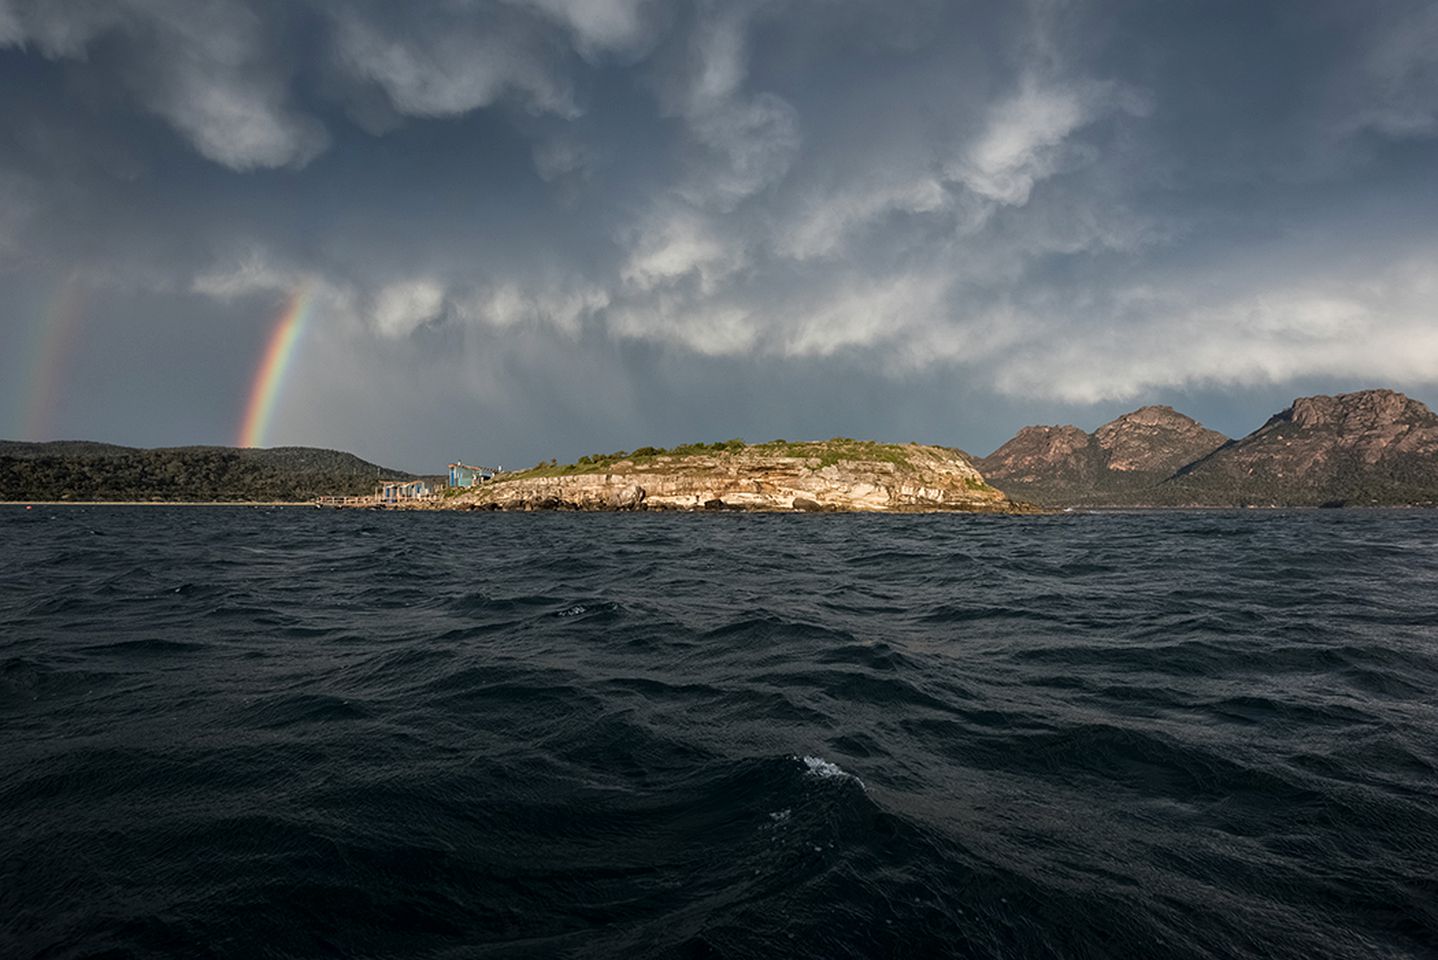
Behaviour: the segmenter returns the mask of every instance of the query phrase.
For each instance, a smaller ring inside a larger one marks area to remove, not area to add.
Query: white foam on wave
[[[844,770],[837,765],[820,757],[809,755],[793,758],[802,761],[807,768],[807,775],[828,779],[847,779],[855,781],[862,788],[866,789],[864,782],[859,777]]]

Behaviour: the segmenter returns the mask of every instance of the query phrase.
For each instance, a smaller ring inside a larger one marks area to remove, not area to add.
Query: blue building
[[[466,488],[475,486],[493,479],[498,469],[466,465],[460,462],[449,463],[449,486],[453,488]]]

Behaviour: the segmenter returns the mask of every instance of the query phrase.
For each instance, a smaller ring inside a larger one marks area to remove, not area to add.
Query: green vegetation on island
[[[753,444],[737,439],[707,443],[701,442],[678,445],[668,448],[645,446],[633,450],[581,456],[574,463],[558,464],[556,460],[543,461],[529,469],[506,474],[504,479],[569,476],[609,472],[618,465],[627,463],[641,469],[658,464],[669,465],[676,461],[693,460],[696,466],[703,458],[748,453],[760,456],[817,460],[820,468],[848,461],[891,463],[901,467],[910,465],[910,445],[837,437],[821,441],[791,441],[780,439]],[[961,456],[968,456],[961,451],[953,450]]]

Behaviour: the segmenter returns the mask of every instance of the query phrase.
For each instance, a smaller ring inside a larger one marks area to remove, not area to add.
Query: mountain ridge
[[[976,460],[976,465],[990,481],[1012,495],[1040,503],[1100,503],[1132,497],[1172,476],[1176,470],[1223,445],[1229,439],[1166,405],[1147,405],[1111,420],[1090,433],[1072,425],[1025,427],[987,457]]]
[[[1216,503],[1280,503],[1285,505],[1394,504],[1438,502],[1438,415],[1419,401],[1391,389],[1374,389],[1340,394],[1300,397],[1247,436],[1234,440],[1180,470],[1166,484],[1171,499],[1198,495]]]
[[[1021,428],[1011,440],[975,463],[989,480],[1012,495],[1050,506],[1309,506],[1354,504],[1393,505],[1438,503],[1438,413],[1399,392],[1381,388],[1330,395],[1301,396],[1244,437],[1228,439],[1168,406],[1149,405],[1116,418],[1089,434],[1074,426]],[[1039,457],[1034,454],[1038,441],[1058,437]]]

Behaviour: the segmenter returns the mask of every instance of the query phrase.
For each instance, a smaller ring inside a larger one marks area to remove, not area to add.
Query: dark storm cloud
[[[861,433],[991,446],[1022,419],[1095,418],[1148,398],[1180,398],[1194,413],[1230,416],[1233,396],[1253,396],[1255,423],[1274,399],[1303,388],[1383,382],[1423,391],[1438,381],[1438,187],[1438,11],[1429,3],[886,3],[847,0],[670,4],[632,0],[457,0],[410,4],[161,0],[54,3],[0,0],[0,285],[11,307],[0,321],[10,342],[29,342],[57,288],[84,285],[91,326],[65,376],[87,378],[59,419],[72,432],[151,442],[229,439],[224,410],[239,407],[265,325],[283,296],[301,284],[314,292],[317,314],[285,396],[276,439],[339,443],[414,462],[479,447],[518,457],[702,436]],[[18,351],[6,376],[25,381]]]

